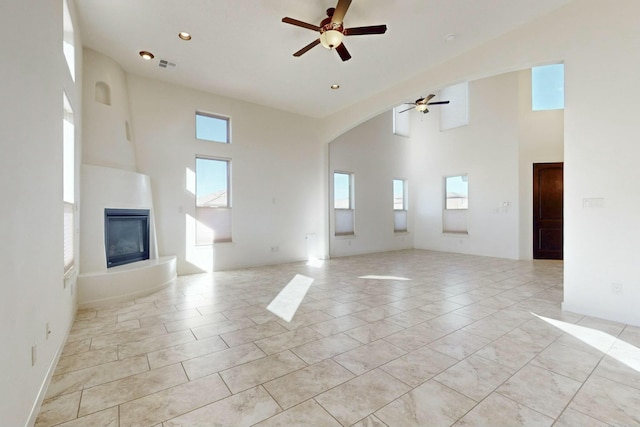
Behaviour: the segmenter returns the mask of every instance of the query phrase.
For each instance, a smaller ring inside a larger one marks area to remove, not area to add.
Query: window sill
[[[211,246],[222,244],[228,244],[233,243],[233,239],[229,239],[227,240],[222,240],[214,241],[210,243],[197,243],[193,246],[196,248],[213,247]]]
[[[64,272],[64,277],[63,275],[64,280],[67,280],[71,278],[75,275],[76,269],[74,264],[72,264],[70,268]]]
[[[343,239],[348,238],[355,238],[355,233],[335,233],[333,237]]]

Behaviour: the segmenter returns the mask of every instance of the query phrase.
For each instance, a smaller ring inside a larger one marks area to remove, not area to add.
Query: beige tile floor
[[[36,426],[307,426],[571,426],[640,425],[640,328],[561,311],[563,263],[552,261],[517,261],[414,250],[334,259],[316,267],[301,263],[180,277],[171,286],[152,295],[121,304],[78,313],[39,414]],[[297,273],[315,279],[291,322],[284,321],[265,309]]]

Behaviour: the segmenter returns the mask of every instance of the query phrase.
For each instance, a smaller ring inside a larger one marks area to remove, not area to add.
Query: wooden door
[[[533,165],[533,259],[563,259],[563,163],[541,163]]]

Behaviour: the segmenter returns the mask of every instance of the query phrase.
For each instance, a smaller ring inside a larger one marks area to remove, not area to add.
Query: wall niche
[[[109,85],[102,81],[98,81],[95,85],[95,101],[102,104],[110,106],[111,104],[110,88]]]

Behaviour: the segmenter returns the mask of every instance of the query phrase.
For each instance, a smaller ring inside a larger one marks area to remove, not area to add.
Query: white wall
[[[412,218],[413,206],[409,203],[408,233],[395,233],[392,184],[394,178],[407,179],[408,192],[410,196],[417,187],[413,181],[409,179],[409,138],[394,135],[392,127],[393,121],[392,111],[388,111],[351,130],[330,143],[329,150],[330,219],[330,256],[340,256],[411,248],[413,244],[413,235]],[[333,208],[333,171],[349,172],[354,174],[354,236],[335,236]]]
[[[253,104],[188,89],[128,74],[128,80],[138,171],[150,176],[154,197],[159,255],[177,255],[178,274],[270,264],[308,259],[307,235],[314,234],[317,245],[312,255],[323,257],[327,254],[326,235],[327,190],[326,181],[326,145],[319,141],[313,119],[266,108]],[[187,175],[194,173],[196,155],[230,158],[232,162],[232,243],[219,243],[212,246],[195,246],[193,239],[195,208],[194,196],[187,187]],[[195,140],[195,110],[208,112],[231,117],[232,144]]]
[[[327,141],[429,88],[435,88],[546,63],[564,61],[566,82],[565,137],[565,308],[576,311],[639,325],[640,285],[636,269],[640,231],[636,213],[640,203],[633,197],[640,174],[638,166],[640,123],[637,119],[639,91],[636,74],[640,66],[639,27],[640,3],[635,0],[616,0],[615,5],[599,0],[580,0],[465,54],[317,122],[238,101],[189,91],[136,78],[130,78],[134,132],[141,147],[136,147],[141,171],[151,175],[156,207],[162,207],[162,219],[157,231],[164,234],[162,253],[182,253],[182,272],[199,270],[187,261],[182,221],[194,202],[183,190],[185,170],[200,149],[193,139],[191,111],[197,108],[231,114],[236,123],[238,146],[209,148],[203,154],[233,153],[234,167],[239,163],[238,218],[234,218],[236,243],[221,248],[216,266],[276,262],[303,255],[304,233],[327,236],[327,148],[314,141]],[[0,241],[12,243],[2,249],[0,276],[3,293],[0,304],[0,379],[0,412],[4,425],[25,425],[71,320],[73,308],[72,286],[62,287],[62,122],[61,91],[67,88],[78,119],[80,92],[71,82],[62,53],[62,1],[23,0],[3,3],[0,24],[7,35],[30,34],[4,43],[0,83],[4,102],[0,103],[0,141],[4,155],[0,157],[0,196],[17,210],[3,210]],[[604,198],[604,209],[583,209],[583,198]],[[32,344],[38,343],[38,362],[31,368],[30,352]],[[622,284],[623,295],[611,294],[611,282]],[[53,332],[47,341],[44,335],[44,322],[50,320]],[[280,251],[274,255],[268,249],[281,237]]]
[[[637,18],[640,14],[640,1],[615,1],[615,6],[596,1],[587,2],[591,8],[578,8],[565,15],[565,22],[577,21],[583,24],[574,31],[574,46],[566,54],[565,165],[565,309],[633,324],[640,325],[640,276],[638,270],[640,227],[638,217],[640,199],[636,197],[640,180],[638,161],[640,157],[640,123],[638,119],[640,92],[637,75],[640,64],[640,29]],[[604,208],[582,208],[585,198],[603,198]],[[612,283],[621,284],[622,294],[613,294]]]
[[[431,108],[427,116],[411,111],[412,176],[418,188],[413,197],[416,208],[415,225],[415,247],[425,249],[518,259],[518,203],[519,199],[518,172],[518,73],[507,73],[495,77],[469,82],[469,125],[445,131],[439,131],[439,114],[447,105]],[[469,186],[469,208],[466,213],[467,219],[468,235],[443,232],[444,176],[467,174]]]
[[[637,242],[640,235],[636,213],[639,203],[634,197],[640,170],[635,164],[640,147],[637,143],[640,126],[637,116],[640,86],[635,75],[640,67],[640,51],[637,47],[640,29],[635,18],[640,14],[640,2],[633,0],[619,0],[613,4],[596,0],[575,0],[559,10],[534,21],[452,60],[417,75],[413,78],[377,94],[355,106],[350,106],[322,120],[321,129],[329,139],[418,93],[424,93],[425,81],[433,88],[526,68],[545,63],[564,62],[566,83],[564,120],[565,248],[565,309],[640,325],[640,284],[635,266],[637,262]],[[582,209],[583,198],[604,198],[604,209]],[[623,295],[612,293],[612,283],[623,284]]]
[[[0,78],[0,141],[2,153],[0,157],[0,194],[3,204],[0,232],[0,282],[2,289],[0,308],[0,425],[21,426],[33,421],[46,382],[55,362],[71,323],[75,305],[74,282],[64,285],[63,274],[62,124],[63,114],[62,93],[66,91],[75,114],[76,142],[80,141],[81,118],[80,85],[72,81],[62,51],[62,1],[23,0],[3,2],[0,23],[6,36],[2,50],[3,57]],[[78,22],[74,20],[76,47],[81,45]],[[31,347],[37,344],[37,360],[33,367],[31,361]],[[81,63],[81,49],[76,49],[76,65]],[[80,82],[83,76],[78,66],[75,81]],[[45,325],[50,323],[51,333],[47,339]]]
[[[126,123],[131,124],[130,113],[130,104],[127,90],[126,75],[121,66],[110,58],[91,49],[83,49],[83,58],[84,81],[83,88],[83,113],[84,123],[83,146],[83,156],[82,163],[132,171],[136,172],[136,160],[132,134],[130,142],[127,138]],[[110,106],[96,100],[96,82],[105,83],[109,89],[110,95]]]
[[[563,161],[563,110],[545,111],[531,111],[531,70],[528,69],[470,82],[470,122],[468,126],[446,131],[438,131],[438,115],[446,106],[432,108],[428,116],[412,115],[413,172],[420,189],[417,193],[416,247],[436,250],[523,259],[532,259],[532,186],[532,164]],[[443,176],[469,172],[470,176],[470,208],[467,213],[470,232],[468,236],[442,233]]]

